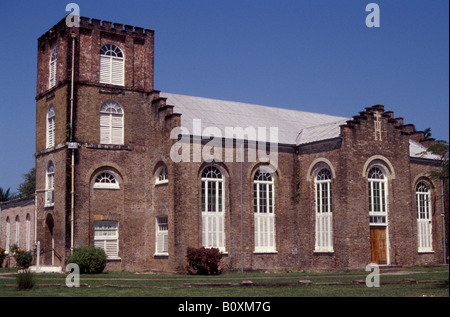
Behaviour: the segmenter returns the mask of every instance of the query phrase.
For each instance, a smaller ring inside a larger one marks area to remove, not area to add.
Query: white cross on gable
[[[374,117],[375,117],[374,124],[374,136],[376,141],[382,141],[381,132],[381,116],[380,112],[375,112]]]

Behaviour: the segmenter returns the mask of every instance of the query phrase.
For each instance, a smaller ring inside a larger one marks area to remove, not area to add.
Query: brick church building
[[[440,156],[422,153],[434,142],[382,105],[368,107],[349,118],[161,92],[154,88],[154,30],[80,17],[80,27],[68,27],[63,19],[38,39],[36,110],[36,187],[35,216],[31,211],[32,223],[42,250],[41,265],[64,267],[73,247],[92,245],[105,249],[108,256],[107,270],[184,272],[187,247],[217,247],[223,252],[223,267],[228,270],[239,270],[242,262],[245,270],[342,270],[363,268],[369,263],[403,266],[443,262],[443,208],[440,182],[429,178],[430,171],[440,169]],[[14,239],[14,216],[4,209],[2,215],[1,246]]]

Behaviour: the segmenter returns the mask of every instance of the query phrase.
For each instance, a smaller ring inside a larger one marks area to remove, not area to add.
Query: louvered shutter
[[[123,144],[123,115],[121,114],[112,114],[111,117],[111,143],[114,144]]]
[[[111,83],[111,57],[101,55],[100,58],[100,83],[104,83],[109,84]]]
[[[115,57],[111,58],[111,84],[118,85],[124,85],[124,63],[122,58],[113,58]]]
[[[55,86],[56,84],[56,61],[52,61],[50,64],[49,81],[49,88],[51,88]]]
[[[48,127],[47,134],[47,148],[50,147],[54,146],[55,142],[55,116],[48,118],[48,124],[47,122]]]
[[[110,127],[111,125],[110,114],[108,114],[100,113],[100,143],[103,144],[107,144],[111,143],[111,134]]]

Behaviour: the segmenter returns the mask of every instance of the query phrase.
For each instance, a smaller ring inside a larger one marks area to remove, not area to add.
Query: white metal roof
[[[428,159],[435,160],[440,160],[441,158],[439,155],[428,152],[426,152],[427,148],[416,142],[412,140],[409,140],[410,155],[411,157]]]
[[[182,114],[181,119],[181,126],[187,128],[191,134],[194,134],[193,125],[194,119],[201,119],[201,131],[203,132],[206,127],[216,127],[220,129],[224,137],[226,127],[234,128],[239,127],[245,129],[248,127],[253,127],[254,131],[258,131],[258,127],[265,128],[267,133],[267,137],[269,137],[270,127],[276,127],[278,130],[278,143],[289,144],[303,144],[320,140],[338,137],[340,133],[339,125],[344,124],[349,118],[340,117],[308,112],[229,101],[220,100],[167,93],[161,92],[160,96],[168,99],[166,104],[175,106],[174,112]],[[250,135],[246,137],[251,140],[256,140],[256,135]]]
[[[285,144],[299,145],[339,137],[340,133],[340,126],[346,123],[350,118],[341,117],[309,112],[272,107],[231,101],[220,100],[161,92],[159,96],[167,98],[166,104],[174,106],[174,113],[181,113],[181,126],[186,128],[191,135],[199,136],[193,128],[194,120],[201,120],[201,132],[203,136],[210,137],[204,130],[208,127],[217,127],[221,132],[223,137],[226,137],[226,127],[233,128],[240,127],[244,130],[249,127],[253,127],[255,132],[244,136],[248,140],[257,140],[257,128],[262,127],[266,129],[268,141],[271,127],[276,127],[278,131],[278,143]],[[423,152],[427,149],[415,141],[410,140],[410,156],[420,158],[439,160],[440,156]],[[251,132],[252,128],[245,131]]]

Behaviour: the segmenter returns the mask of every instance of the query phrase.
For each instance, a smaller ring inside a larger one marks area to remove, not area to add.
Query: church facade
[[[440,169],[440,156],[422,153],[434,142],[382,105],[368,107],[348,118],[161,92],[153,88],[154,62],[154,30],[80,17],[80,27],[67,27],[64,19],[38,39],[38,64],[36,106],[36,183],[35,220],[36,238],[44,252],[40,264],[64,267],[73,247],[88,245],[104,248],[108,256],[107,270],[183,272],[186,266],[187,247],[216,247],[223,253],[222,266],[228,270],[280,270],[336,270],[361,269],[371,262],[383,265],[414,265],[443,262],[441,184],[429,178],[430,171]]]

